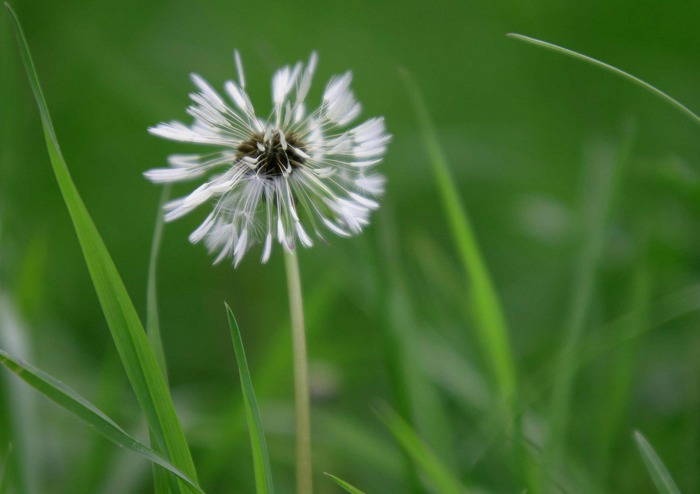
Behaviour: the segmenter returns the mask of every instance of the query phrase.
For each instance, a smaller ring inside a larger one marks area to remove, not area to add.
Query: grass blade
[[[10,454],[11,450],[9,448],[4,456],[2,464],[0,466],[0,494],[6,493],[9,489],[9,483],[8,481],[9,477],[8,473],[9,469],[8,467],[10,460]]]
[[[600,426],[591,428],[597,432],[597,452],[595,456],[599,464],[598,474],[603,481],[607,481],[610,473],[615,467],[614,455],[615,447],[623,433],[625,417],[633,400],[634,386],[640,350],[640,341],[630,340],[612,352],[609,358],[610,366],[606,373],[609,377],[609,383],[601,383],[601,387],[605,390],[600,415]],[[631,308],[629,315],[624,324],[629,326],[621,331],[628,333],[643,328],[650,328],[650,309],[654,284],[652,270],[650,266],[648,250],[649,238],[647,225],[637,227],[640,231],[634,235],[635,244],[639,246],[638,256],[628,291],[630,295],[629,303]]]
[[[461,261],[471,285],[472,302],[480,344],[492,369],[502,403],[510,413],[513,408],[516,390],[516,373],[504,313],[474,233],[467,213],[462,204],[443,151],[437,138],[429,113],[415,81],[406,71],[402,71],[402,76],[422,129],[424,143],[435,173],[440,194]]]
[[[146,325],[148,340],[152,350],[162,370],[166,383],[168,382],[166,361],[160,331],[160,325],[158,312],[157,295],[157,264],[160,248],[164,225],[164,219],[162,210],[170,195],[170,186],[166,185],[162,191],[158,207],[149,261],[148,280],[147,284]]]
[[[650,84],[629,73],[599,60],[563,47],[542,40],[515,33],[508,33],[508,37],[551,50],[602,68],[634,83],[663,100],[686,115],[697,124],[700,124],[700,117],[687,107],[674,98]]]
[[[42,394],[82,420],[113,443],[119,446],[139,454],[150,461],[166,469],[184,481],[199,493],[204,492],[186,475],[152,450],[129,435],[107,416],[84,398],[51,376],[0,349],[0,363]]]
[[[256,493],[261,494],[272,494],[274,490],[268,453],[261,420],[249,371],[240,331],[233,313],[229,306],[225,304],[240,377],[252,450],[256,485]]]
[[[557,356],[549,414],[549,437],[545,443],[543,467],[549,469],[555,469],[564,465],[567,457],[567,438],[571,416],[572,401],[576,384],[577,372],[575,362],[571,357],[581,349],[583,340],[588,328],[590,312],[594,297],[598,270],[607,240],[607,232],[617,191],[625,168],[631,156],[635,137],[634,129],[630,127],[617,151],[606,152],[602,156],[592,155],[587,164],[582,197],[581,214],[583,226],[581,248],[574,262],[570,304],[563,327],[563,334],[560,348]]]
[[[339,478],[331,474],[326,472],[325,475],[332,479],[333,481],[341,487],[347,492],[351,494],[364,494],[364,492],[358,489],[350,484]]]
[[[423,331],[411,300],[410,285],[406,279],[404,262],[394,215],[391,207],[387,207],[381,217],[384,249],[384,264],[386,271],[386,286],[382,289],[385,293],[383,333],[385,341],[387,370],[389,370],[394,399],[393,407],[399,415],[403,417],[440,458],[453,460],[457,457],[453,445],[454,437],[450,430],[450,421],[440,393],[423,366],[417,364],[432,354],[432,344],[424,345]],[[411,457],[404,452],[407,492],[420,493],[425,491]],[[451,461],[450,467],[457,462]]]
[[[245,422],[245,405],[237,400],[225,414],[228,418],[226,426],[218,436],[216,442],[208,453],[204,455],[200,469],[202,476],[206,477],[226,467],[230,461],[231,456],[237,451],[235,447],[239,442],[239,436],[248,435],[248,428]],[[259,392],[270,389],[278,384],[282,376],[286,376],[292,365],[292,356],[289,350],[291,344],[288,317],[285,317],[277,330],[270,332],[276,335],[274,341],[266,349],[256,370],[256,388]],[[306,314],[309,330],[306,335],[312,338],[321,325],[312,323],[323,319],[334,307],[338,291],[338,279],[343,279],[334,273],[329,271],[320,280],[316,280],[316,286],[311,290],[308,305],[309,309]]]
[[[434,453],[417,435],[401,417],[390,409],[386,408],[379,415],[401,446],[423,472],[428,480],[435,488],[439,492],[443,494],[465,494],[467,490]]]
[[[151,432],[156,440],[155,449],[164,454],[190,478],[196,480],[196,473],[189,449],[166,383],[155,356],[149,345],[145,332],[130,298],[115,266],[73,182],[61,152],[26,40],[19,21],[7,2],[6,7],[10,15],[31,88],[38,106],[50,159],[57,181],[75,228],[97,295],[128,378],[147,420]],[[188,489],[185,484],[180,484],[184,490]]]
[[[333,464],[344,464],[348,471],[361,471],[363,476],[371,477],[375,475],[387,476],[398,480],[402,476],[403,464],[401,455],[397,452],[393,441],[387,441],[382,435],[378,435],[374,429],[367,426],[366,421],[349,413],[340,413],[336,410],[332,411],[321,409],[314,414],[314,421],[315,427],[318,432],[316,436],[319,450],[333,456]],[[408,494],[408,490],[403,490],[404,494]]]
[[[168,382],[167,366],[160,331],[160,326],[157,299],[157,264],[164,225],[162,209],[170,194],[170,185],[166,185],[162,191],[157,211],[149,262],[147,288],[146,313],[146,326],[148,342],[161,369],[166,385]],[[173,479],[163,470],[154,466],[153,470],[154,480],[154,494],[169,494],[171,484]],[[155,437],[150,433],[151,444],[156,441]]]
[[[23,140],[20,130],[21,126],[17,124],[21,119],[20,106],[21,98],[17,98],[19,83],[19,74],[15,74],[14,66],[19,66],[19,62],[12,44],[13,35],[8,24],[2,23],[0,27],[0,69],[2,73],[0,80],[0,105],[3,117],[0,122],[0,134],[2,138],[2,145],[0,151],[0,242],[2,238],[2,225],[6,218],[7,211],[9,204],[10,190],[13,186],[13,182],[10,178],[10,169],[17,161],[21,150],[26,144]],[[0,261],[6,261],[2,252],[0,252]]]
[[[650,474],[660,494],[681,494],[669,472],[651,445],[639,431],[635,431],[634,435],[636,443],[646,467]]]
[[[36,394],[8,374],[0,381],[0,389],[3,395],[0,400],[0,415],[5,415],[4,420],[0,420],[0,438],[11,447],[11,454],[9,458],[7,476],[8,491],[20,494],[37,494],[45,491],[46,479],[41,471],[41,466],[47,461],[42,439],[45,433]],[[33,354],[33,336],[29,328],[24,322],[10,297],[0,289],[0,348],[6,348],[13,352],[28,355]]]

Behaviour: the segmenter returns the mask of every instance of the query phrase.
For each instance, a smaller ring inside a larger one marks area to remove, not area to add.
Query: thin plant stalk
[[[168,376],[164,350],[160,332],[160,324],[158,311],[157,292],[157,266],[164,226],[163,208],[170,196],[171,186],[168,184],[163,188],[159,202],[155,225],[149,261],[147,291],[147,312],[146,325],[148,341],[162,371],[167,385],[168,380]]]
[[[581,53],[541,40],[520,34],[510,32],[507,36],[514,39],[545,48],[602,68],[625,79],[626,79],[650,92],[682,112],[697,124],[700,124],[700,116],[671,96],[647,82],[631,74],[616,67]]]
[[[306,342],[301,283],[299,272],[298,257],[294,254],[285,250],[285,261],[291,317],[295,392],[296,440],[297,494],[312,494],[312,470],[310,416],[310,401]]]
[[[149,261],[147,287],[146,322],[147,339],[163,374],[166,385],[168,384],[168,374],[163,345],[160,332],[160,324],[158,310],[157,283],[157,266],[164,225],[163,208],[170,195],[171,185],[169,184],[163,188],[158,206]],[[153,468],[154,480],[154,494],[164,494],[177,489],[170,489],[175,479],[163,469],[154,464]],[[157,439],[151,431],[149,435],[151,444],[155,444]]]

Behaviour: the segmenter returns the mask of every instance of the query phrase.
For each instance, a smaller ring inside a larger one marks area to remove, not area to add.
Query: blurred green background
[[[418,377],[408,375],[410,390],[419,381],[439,412],[407,417],[443,460],[467,483],[489,492],[523,492],[522,478],[500,451],[507,438],[483,432],[493,391],[469,312],[467,279],[461,270],[412,108],[398,72],[403,66],[420,85],[506,312],[518,368],[521,410],[533,445],[545,443],[553,367],[567,328],[578,316],[584,336],[570,358],[583,360],[572,395],[566,466],[555,473],[562,492],[655,492],[631,437],[637,428],[651,441],[684,492],[700,492],[700,293],[694,292],[700,271],[700,127],[646,92],[604,71],[504,37],[510,31],[539,37],[607,61],[661,87],[692,108],[700,109],[700,3],[684,1],[529,1],[342,2],[13,1],[22,21],[69,168],[137,307],[144,314],[148,258],[160,189],[142,178],[144,170],[165,165],[166,155],[194,149],[150,137],[146,127],[173,119],[184,120],[193,71],[219,88],[234,75],[232,49],[241,50],[252,99],[259,113],[268,113],[272,71],[318,50],[320,61],[310,101],[317,102],[328,77],[351,68],[364,117],[383,115],[394,138],[381,170],[389,178],[383,205],[365,234],[300,252],[315,395],[313,407],[316,472],[331,471],[371,493],[408,492],[405,458],[372,409],[400,398],[392,363],[404,345]],[[279,493],[293,492],[293,401],[286,288],[280,251],[263,267],[255,249],[236,270],[226,263],[213,267],[204,247],[190,245],[186,237],[206,215],[202,209],[166,227],[159,265],[160,317],[173,391],[206,492],[253,492],[253,476],[238,379],[222,302],[228,301],[238,317],[262,409]],[[127,428],[145,438],[144,427],[114,349],[50,166],[37,113],[5,15],[0,24],[0,288],[23,322],[18,336],[5,331],[2,348],[23,344],[26,359],[82,392]],[[37,414],[27,446],[37,492],[150,492],[149,464],[121,451],[33,392],[27,394]],[[14,377],[2,380],[0,456],[11,463],[22,454],[5,455],[13,428]],[[597,231],[595,221],[609,189],[611,207]],[[318,493],[340,492],[329,480],[317,477]],[[630,146],[627,160],[615,165],[624,146]],[[412,344],[396,344],[403,331]]]

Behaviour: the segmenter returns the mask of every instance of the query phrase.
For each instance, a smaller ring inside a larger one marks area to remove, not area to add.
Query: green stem
[[[152,350],[160,366],[167,385],[168,381],[168,376],[164,350],[160,332],[160,324],[158,311],[157,292],[157,266],[164,225],[163,212],[163,208],[170,196],[171,185],[166,185],[162,191],[158,207],[149,261],[147,288],[146,323],[147,337]]]
[[[606,63],[578,52],[541,40],[515,33],[509,33],[507,36],[533,45],[542,47],[571,57],[602,68],[610,72],[628,80],[660,98],[683,113],[690,118],[697,124],[700,124],[700,116],[671,96],[643,80],[625,71]]]
[[[299,271],[298,260],[295,254],[285,251],[285,260],[291,317],[294,366],[296,427],[297,485],[297,494],[312,494],[312,472],[309,386],[305,328],[303,311],[302,292]]]

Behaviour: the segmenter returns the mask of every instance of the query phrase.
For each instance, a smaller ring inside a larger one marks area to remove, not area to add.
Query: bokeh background
[[[523,492],[521,477],[498,453],[506,438],[483,433],[490,394],[488,364],[481,355],[470,313],[468,280],[461,269],[414,112],[398,72],[403,66],[418,82],[504,306],[517,363],[523,412],[534,444],[543,442],[555,357],[579,306],[583,338],[570,358],[586,360],[577,373],[567,437],[568,455],[561,492],[655,492],[631,436],[639,428],[652,443],[685,493],[700,491],[700,351],[698,278],[700,274],[700,127],[648,93],[601,70],[505,37],[506,32],[518,32],[545,39],[599,58],[648,80],[693,108],[700,108],[700,3],[677,0],[661,2],[624,0],[497,2],[477,0],[314,2],[250,1],[13,1],[23,24],[68,166],[138,309],[144,314],[149,250],[161,190],[141,177],[145,170],[163,165],[168,154],[193,149],[154,138],[145,129],[161,121],[184,118],[194,71],[219,88],[234,75],[232,49],[241,51],[253,101],[260,113],[268,112],[270,77],[275,68],[319,52],[320,62],[310,100],[318,101],[327,78],[350,68],[365,117],[384,115],[394,139],[382,168],[389,180],[383,206],[361,238],[341,239],[300,252],[313,374],[316,472],[331,471],[371,493],[408,492],[405,458],[374,410],[398,399],[392,364],[402,328],[412,340],[410,359],[440,413],[407,418],[462,480],[487,492]],[[236,367],[223,307],[226,300],[238,316],[263,413],[279,493],[293,492],[293,402],[286,289],[281,252],[262,267],[254,250],[236,270],[226,263],[213,267],[204,247],[190,245],[186,238],[206,214],[201,210],[166,227],[158,268],[160,315],[173,393],[193,449],[203,487],[209,492],[253,492],[253,475]],[[5,313],[3,345],[82,392],[129,430],[146,438],[140,414],[116,354],[50,166],[38,118],[7,18],[0,23],[0,281]],[[34,492],[150,492],[150,466],[136,456],[119,450],[33,391],[22,394],[35,414],[27,443],[7,449],[15,430],[17,392],[8,374],[2,378],[0,458],[10,466],[24,456],[31,463]],[[318,475],[318,493],[340,492],[335,485]],[[602,228],[591,226],[609,196],[610,202]]]

